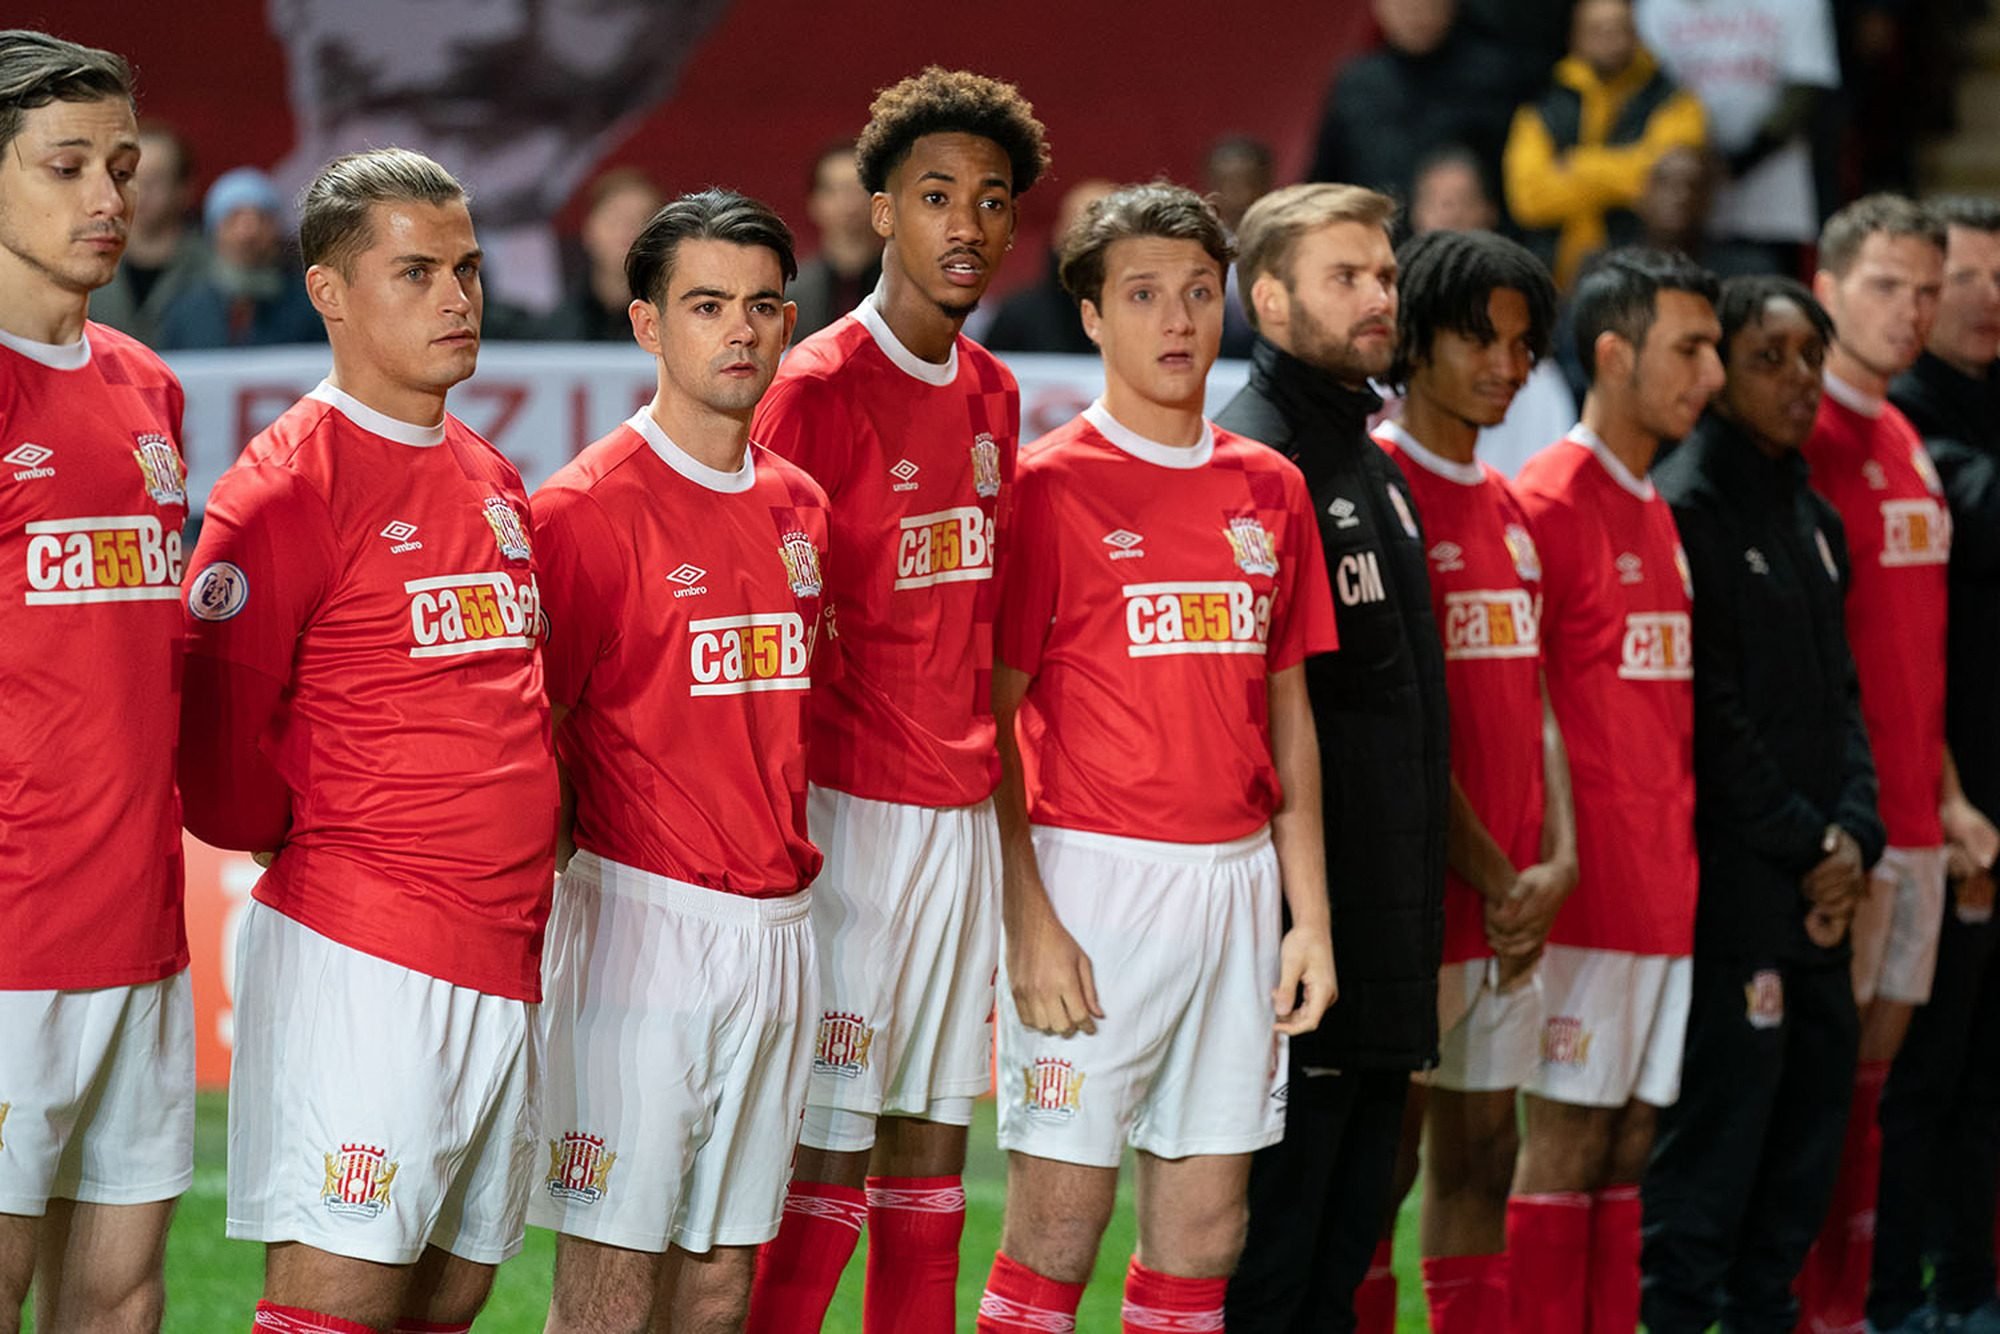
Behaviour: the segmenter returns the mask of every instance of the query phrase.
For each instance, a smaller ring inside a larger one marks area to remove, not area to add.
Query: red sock
[[[1063,1283],[1042,1277],[1001,1253],[996,1255],[980,1304],[976,1325],[977,1334],[1073,1334],[1076,1328],[1075,1314],[1086,1284]]]
[[[1594,1334],[1631,1334],[1639,1325],[1640,1293],[1641,1198],[1637,1185],[1609,1187],[1594,1194],[1591,1215],[1588,1328]]]
[[[394,1327],[393,1334],[469,1334],[472,1327],[470,1322],[449,1324],[406,1319],[400,1319]]]
[[[1125,1334],[1145,1334],[1149,1331],[1221,1331],[1224,1327],[1224,1302],[1228,1278],[1193,1279],[1169,1275],[1146,1268],[1135,1258],[1130,1261],[1125,1282],[1121,1327]]]
[[[778,1236],[760,1248],[744,1334],[796,1334],[800,1331],[819,1331],[842,1274],[854,1250],[867,1217],[865,1194],[859,1189],[825,1183],[794,1181],[788,1191]]]
[[[907,1178],[870,1176],[866,1182],[870,1244],[866,1264],[863,1328],[870,1334],[950,1334],[955,1328],[955,1300],[960,1241],[964,1227],[966,1202],[961,1176]]]
[[[1842,1152],[1841,1167],[1827,1216],[1803,1266],[1797,1286],[1801,1309],[1800,1329],[1860,1329],[1864,1317],[1868,1282],[1872,1265],[1872,1244],[1881,1147],[1876,1115],[1890,1062],[1865,1060],[1859,1064]]]
[[[1397,1281],[1392,1265],[1392,1240],[1384,1239],[1378,1242],[1367,1271],[1354,1293],[1353,1308],[1356,1318],[1356,1334],[1394,1334],[1397,1310]]]
[[[1429,1312],[1431,1334],[1495,1334],[1508,1328],[1508,1255],[1504,1253],[1426,1258],[1422,1260],[1423,1287]]]
[[[309,1310],[260,1300],[256,1307],[252,1329],[270,1334],[375,1334],[369,1326],[339,1317]]]
[[[1592,1197],[1582,1191],[1511,1196],[1506,1210],[1509,1263],[1510,1329],[1516,1334],[1585,1334],[1588,1304],[1593,1206]]]

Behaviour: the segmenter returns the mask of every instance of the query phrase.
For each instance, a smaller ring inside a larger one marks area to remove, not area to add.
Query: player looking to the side
[[[791,351],[756,416],[754,438],[809,472],[831,497],[835,551],[828,592],[841,634],[841,674],[814,698],[807,812],[813,839],[828,859],[812,900],[820,973],[811,1090],[782,1230],[760,1258],[749,1327],[765,1334],[817,1330],[865,1221],[870,1230],[863,1322],[870,1332],[951,1330],[964,1202],[962,1177],[973,1098],[988,1089],[1000,854],[991,795],[998,780],[989,680],[996,563],[1003,547],[1021,411],[1014,379],[999,361],[960,333],[1012,240],[1017,202],[1048,165],[1042,127],[1014,86],[971,73],[930,68],[879,93],[856,152],[883,251],[882,285],[855,310]]]
[[[0,686],[8,722],[0,734],[0,1176],[0,1331],[15,1332],[32,1281],[40,1330],[157,1330],[164,1301],[161,1268],[174,1202],[193,1179],[194,1021],[182,911],[182,862],[173,757],[179,725],[181,531],[187,514],[180,449],[182,388],[160,360],[134,340],[87,319],[90,294],[113,279],[134,212],[132,180],[141,154],[129,70],[121,57],[28,30],[0,31]]]
[[[1006,1221],[977,1322],[980,1331],[1067,1331],[1114,1205],[1118,1163],[1127,1143],[1138,1150],[1139,1249],[1125,1279],[1124,1329],[1220,1329],[1225,1289],[1243,1243],[1251,1153],[1281,1136],[1287,1036],[1312,1029],[1335,994],[1315,738],[1302,661],[1336,646],[1331,597],[1307,487],[1297,467],[1271,449],[1211,426],[1202,415],[1206,378],[1219,346],[1231,243],[1213,208],[1184,187],[1130,186],[1099,201],[1065,239],[1060,272],[1105,363],[1105,396],[1025,454],[1016,501],[1017,546],[1008,561],[997,633],[994,698],[1005,775],[999,796],[1005,865],[1004,950],[999,1009],[1000,1145],[1009,1151]]]
[[[484,1302],[495,1266],[519,1250],[534,1152],[535,1015],[559,801],[537,643],[541,624],[527,501],[514,465],[445,410],[448,390],[474,373],[483,305],[480,258],[463,187],[435,162],[405,149],[381,149],[334,159],[305,192],[299,232],[308,290],[328,329],[333,373],[250,443],[213,489],[186,590],[189,647],[180,766],[189,830],[215,846],[275,851],[237,937],[227,1234],[268,1244],[260,1330],[465,1331]]]
[[[1406,390],[1399,416],[1374,434],[1405,476],[1425,528],[1433,607],[1442,638],[1451,712],[1453,782],[1444,952],[1439,984],[1440,1064],[1417,1081],[1424,1090],[1422,1247],[1425,1290],[1435,1334],[1474,1334],[1505,1329],[1509,1312],[1505,1217],[1517,1146],[1516,1090],[1534,1074],[1543,1015],[1536,963],[1558,909],[1577,881],[1576,834],[1566,754],[1542,681],[1542,567],[1526,513],[1501,474],[1475,457],[1481,429],[1498,424],[1549,344],[1557,297],[1546,268],[1522,246],[1489,232],[1430,232],[1399,251],[1399,351],[1390,376]]]
[[[805,829],[808,701],[825,647],[826,495],[803,471],[750,442],[750,418],[776,370],[797,313],[783,293],[796,268],[790,231],[769,207],[732,191],[711,190],[672,200],[645,225],[625,260],[634,337],[658,362],[653,401],[554,475],[533,497],[549,631],[543,655],[573,819],[564,828],[574,846],[556,893],[546,957],[544,1123],[549,1165],[530,1202],[531,1221],[558,1231],[551,1334],[668,1328],[698,1334],[742,1329],[758,1245],[776,1234],[806,1091],[816,995],[807,887],[822,862]]]
[[[1694,827],[1692,661],[1689,574],[1669,508],[1645,476],[1660,448],[1687,435],[1721,382],[1714,276],[1679,255],[1629,247],[1608,252],[1579,280],[1573,299],[1576,351],[1593,378],[1576,429],[1527,463],[1515,482],[1542,560],[1544,674],[1572,771],[1580,875],[1555,923],[1540,964],[1545,1012],[1538,1069],[1525,1088],[1525,1132],[1507,1212],[1512,1328],[1520,1334],[1568,1334],[1636,1328],[1639,1315],[1640,1182],[1652,1143],[1656,1111],[1677,1098],[1689,996],[1697,879]]]

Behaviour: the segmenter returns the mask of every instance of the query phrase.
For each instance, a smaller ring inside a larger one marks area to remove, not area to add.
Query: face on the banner
[[[20,131],[0,155],[0,275],[11,278],[27,273],[81,296],[110,282],[125,247],[135,205],[131,182],[141,155],[132,105],[121,98],[83,102],[55,101],[23,112]]]
[[[664,376],[662,388],[718,413],[746,419],[770,384],[796,318],[796,307],[785,299],[783,273],[777,253],[766,247],[712,239],[684,240],[676,247],[660,303],[633,302],[634,331],[641,346],[659,358]]]
[[[371,206],[370,245],[345,266],[315,265],[307,273],[308,289],[326,322],[338,358],[398,386],[440,393],[470,377],[476,368],[484,296],[479,275],[481,256],[466,203],[458,199],[441,205],[402,201]]]

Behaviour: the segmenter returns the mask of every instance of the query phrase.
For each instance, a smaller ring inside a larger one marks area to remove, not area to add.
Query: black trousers
[[[1226,1325],[1232,1334],[1349,1334],[1357,1328],[1352,1297],[1366,1272],[1386,1220],[1409,1081],[1407,1071],[1389,1070],[1306,1076],[1295,1067],[1289,1083],[1285,1139],[1253,1156],[1249,1227],[1244,1253],[1226,1292]]]
[[[1727,1334],[1789,1334],[1798,1316],[1791,1286],[1821,1225],[1836,1181],[1858,1054],[1859,1024],[1846,957],[1808,966],[1726,957],[1697,948],[1693,962],[1693,985],[1680,1098],[1663,1112],[1643,1186],[1642,1317],[1652,1334],[1699,1334],[1719,1320]],[[1781,988],[1782,1005],[1773,1007],[1772,980]]]
[[[1935,1296],[1940,1309],[1960,1315],[1994,1296],[1993,1235],[1996,1173],[2000,1173],[2000,1063],[1993,1055],[2000,1047],[2000,923],[1961,923],[1948,897],[1930,1002],[1917,1009],[1884,1088],[1879,1114],[1882,1148],[1868,1318],[1880,1327],[1898,1324],[1923,1304],[1922,1267],[1926,1257],[1935,1261]]]

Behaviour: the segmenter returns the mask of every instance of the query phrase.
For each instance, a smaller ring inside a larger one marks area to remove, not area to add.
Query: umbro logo
[[[701,567],[685,562],[668,573],[666,577],[669,581],[682,585],[673,595],[677,598],[704,594],[708,591],[701,581],[706,575],[707,571]]]
[[[1428,553],[1429,557],[1439,572],[1455,572],[1465,569],[1463,549],[1457,544],[1447,541],[1441,541],[1431,547]]]
[[[1336,497],[1327,507],[1328,514],[1334,518],[1336,528],[1345,529],[1358,526],[1360,522],[1354,502],[1343,497]]]
[[[1887,490],[1888,482],[1886,471],[1879,461],[1871,459],[1864,462],[1861,469],[1866,484],[1873,490]]]
[[[414,539],[417,529],[416,525],[400,520],[389,523],[378,535],[392,542],[390,549],[391,554],[399,554],[412,550],[422,549],[422,542]]]
[[[1614,563],[1621,584],[1630,585],[1643,582],[1644,577],[1642,557],[1630,552],[1619,554]]]
[[[920,470],[918,466],[906,459],[901,459],[889,469],[890,474],[895,480],[891,487],[892,491],[901,492],[915,490],[919,484],[914,479]]]
[[[0,462],[15,465],[18,470],[13,475],[15,481],[36,480],[54,475],[55,468],[42,466],[55,455],[52,449],[30,442],[24,442],[0,458]]]
[[[1113,560],[1142,557],[1145,553],[1139,549],[1144,540],[1141,535],[1121,528],[1105,535],[1102,540],[1107,545],[1115,549],[1108,556]]]

